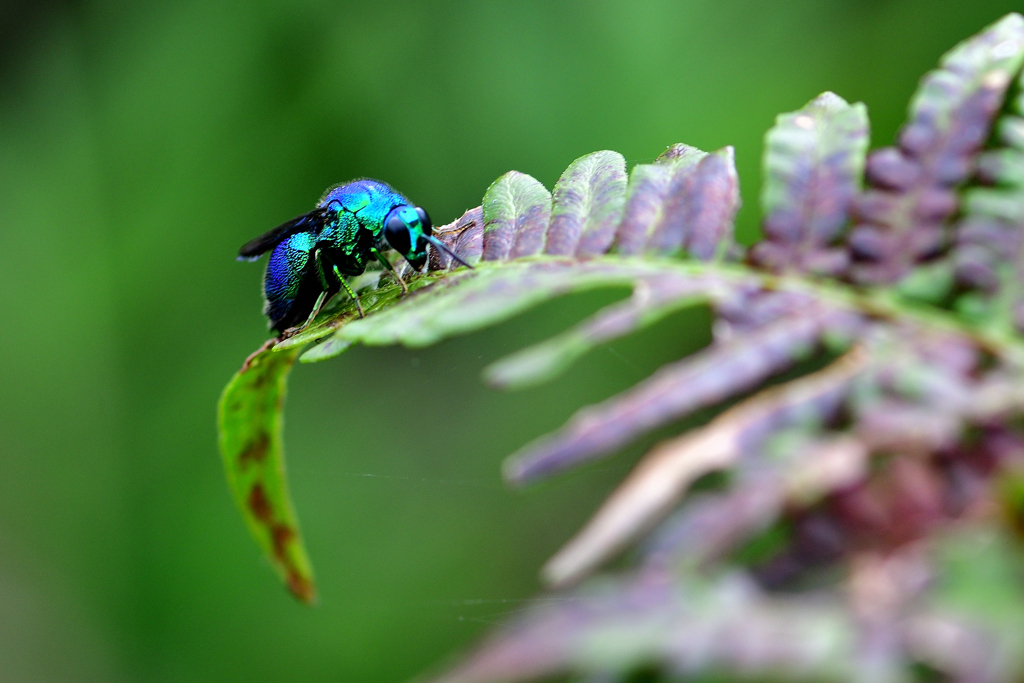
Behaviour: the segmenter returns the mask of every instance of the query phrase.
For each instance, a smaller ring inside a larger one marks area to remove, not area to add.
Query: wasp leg
[[[319,295],[313,308],[305,322],[297,328],[297,331],[304,329],[310,325],[319,313],[328,297],[329,292],[325,289]]]
[[[361,318],[365,317],[364,311],[361,305],[360,299],[347,282],[336,266],[334,266],[333,269],[336,276],[343,287],[355,303],[358,315]]]
[[[289,336],[297,333],[303,330],[309,326],[320,312],[326,302],[332,295],[330,286],[323,271],[322,262],[320,256],[320,250],[314,251],[314,262],[320,283],[323,288],[306,320],[300,325],[289,329]]]
[[[323,263],[321,259],[321,252],[318,248],[314,254],[314,260],[316,267],[319,280],[323,289],[318,297],[314,306],[307,320],[301,327],[304,328],[311,324],[322,308],[331,297],[333,295],[325,273],[323,269]]]
[[[322,287],[326,291],[330,289],[330,287],[326,275],[323,268],[323,263],[321,257],[321,250],[317,249],[314,253],[314,261],[319,281]]]
[[[407,294],[409,290],[406,284],[383,254],[380,253],[379,250],[375,248],[371,248],[371,252],[376,259],[389,271],[401,287],[403,294]]]

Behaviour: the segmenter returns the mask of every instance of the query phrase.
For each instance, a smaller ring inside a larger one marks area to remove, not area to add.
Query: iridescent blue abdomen
[[[285,321],[284,327],[289,327],[293,318],[298,317],[293,314],[303,294],[303,290],[310,287],[303,287],[307,263],[311,257],[311,251],[315,243],[315,235],[307,232],[301,232],[288,236],[272,250],[265,273],[264,282],[265,303],[264,312],[272,321]]]

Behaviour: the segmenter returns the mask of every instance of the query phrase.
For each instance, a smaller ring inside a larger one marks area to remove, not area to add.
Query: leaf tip
[[[556,590],[569,588],[578,583],[581,577],[580,572],[573,566],[568,563],[560,552],[550,559],[541,569],[539,575],[541,581],[544,586],[550,589]]]
[[[299,600],[305,604],[311,606],[316,606],[318,603],[318,597],[314,583],[311,578],[301,576],[297,573],[289,573],[286,579],[289,591]]]
[[[527,483],[529,476],[528,470],[522,458],[512,455],[505,459],[501,467],[502,477],[506,484],[516,487],[522,487]]]

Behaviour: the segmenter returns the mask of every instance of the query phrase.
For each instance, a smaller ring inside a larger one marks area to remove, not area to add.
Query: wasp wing
[[[260,255],[272,249],[283,240],[296,233],[306,231],[318,232],[324,225],[327,212],[325,208],[319,208],[288,221],[243,245],[240,249],[237,259],[244,261],[256,260]]]

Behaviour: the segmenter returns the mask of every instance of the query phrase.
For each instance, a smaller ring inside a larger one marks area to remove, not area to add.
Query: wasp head
[[[408,205],[402,205],[391,210],[386,217],[384,223],[384,236],[389,245],[405,258],[412,267],[418,271],[422,269],[427,259],[427,244],[432,242],[432,223],[426,211],[420,207],[415,207]]]

